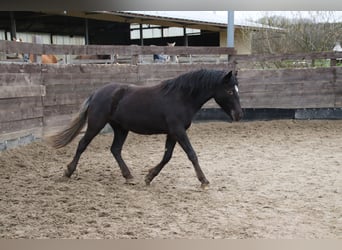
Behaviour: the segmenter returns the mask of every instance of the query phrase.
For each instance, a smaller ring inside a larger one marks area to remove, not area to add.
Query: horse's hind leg
[[[79,142],[76,152],[76,153],[72,161],[68,164],[67,168],[64,173],[64,176],[69,177],[71,176],[76,169],[76,167],[81,155],[86,149],[89,144],[92,140],[101,130],[104,126],[105,124],[101,125],[93,126],[88,122],[88,127],[85,134],[81,139]]]
[[[111,147],[111,151],[119,166],[121,170],[123,176],[126,180],[128,182],[133,179],[133,177],[129,169],[126,164],[122,158],[121,153],[123,145],[127,137],[128,133],[128,131],[112,123],[111,124],[111,125],[114,131],[114,139]]]
[[[157,176],[164,166],[168,163],[172,156],[172,155],[176,142],[169,134],[167,137],[167,138],[165,146],[165,150],[164,155],[161,161],[156,167],[152,168],[146,176],[145,178],[145,182],[148,186],[154,178],[156,176]]]

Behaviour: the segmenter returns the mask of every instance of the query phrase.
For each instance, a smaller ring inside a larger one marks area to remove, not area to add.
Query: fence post
[[[233,68],[233,71],[236,71],[237,69],[237,62],[233,55],[227,54],[228,64],[228,65],[231,64]]]
[[[112,64],[118,64],[118,54],[112,54],[110,55],[111,59],[110,57],[111,63]]]
[[[32,62],[42,63],[41,56],[42,55],[32,54]],[[40,36],[35,35],[34,37],[33,35],[32,42],[38,44],[42,44],[42,40]]]
[[[132,55],[131,65],[132,64],[133,65],[137,65],[139,60],[139,55]]]

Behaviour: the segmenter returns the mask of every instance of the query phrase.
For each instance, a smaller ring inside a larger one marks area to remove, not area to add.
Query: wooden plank
[[[310,69],[300,70],[296,69],[276,70],[256,70],[240,71],[239,74],[240,89],[241,95],[241,102],[245,106],[251,108],[299,108],[322,107],[334,107],[338,104],[338,100],[336,97],[336,84],[336,70],[329,68],[319,68],[315,69]]]
[[[92,74],[110,74],[108,73],[114,74],[118,74],[137,73],[138,70],[136,65],[114,65],[82,64],[77,65],[67,64],[47,64],[42,66],[42,71],[43,75],[48,74],[87,74],[85,73]]]
[[[79,104],[60,105],[49,106],[45,106],[44,109],[44,117],[47,117],[59,115],[69,115],[77,113],[80,109],[81,103]]]
[[[34,106],[42,106],[42,101],[40,96],[35,96],[31,97],[14,98],[6,99],[0,99],[0,110],[11,109],[19,108],[23,108],[29,106],[29,107]]]
[[[99,83],[86,83],[82,84],[76,83],[67,83],[63,84],[51,85],[46,86],[46,98],[44,99],[54,98],[55,96],[64,95],[64,94],[72,96],[84,95],[88,95],[106,84],[101,82]]]
[[[61,85],[68,84],[81,84],[102,83],[106,83],[115,81],[118,82],[123,82],[132,83],[136,82],[138,78],[136,73],[125,72],[121,72],[117,74],[110,72],[109,73],[105,72],[98,73],[98,72],[91,73],[90,71],[85,73],[63,73],[59,74],[53,73],[46,73],[42,74],[42,81],[46,86],[52,85],[63,84]]]
[[[24,86],[0,86],[0,98],[14,98],[21,97],[40,96],[44,96],[45,94],[45,86],[43,85],[28,85]]]
[[[43,117],[43,109],[41,97],[25,97],[23,98],[16,98],[4,99],[0,99],[0,123],[11,121],[15,121],[23,119],[35,118],[39,117]]]
[[[112,82],[129,83],[135,83],[138,79],[137,74],[133,73],[123,73],[117,74],[109,72],[110,73],[89,73],[71,74],[67,74],[69,75],[63,74],[59,75],[50,73],[44,76],[44,82],[47,86],[51,85],[55,85],[62,84],[60,85],[71,84],[87,85],[96,84],[104,84]]]
[[[310,82],[312,81],[293,81],[280,84],[273,84],[269,83],[265,84],[261,83],[255,83],[247,85],[243,84],[240,84],[239,89],[241,94],[256,93],[254,94],[263,93],[269,93],[282,94],[296,92],[323,92],[326,90],[335,91],[334,84],[328,81]]]
[[[240,83],[249,83],[258,82],[279,84],[283,84],[284,82],[297,81],[306,81],[304,80],[313,81],[318,81],[323,80],[332,81],[334,77],[333,69],[329,68],[312,68],[308,69],[292,69],[270,70],[238,70],[238,79]]]
[[[42,79],[42,83],[47,87],[50,85],[63,84],[68,83],[72,83],[72,79],[73,75],[69,73],[62,73],[58,74],[54,73],[45,73],[41,75]],[[90,77],[90,76],[91,75],[87,76]]]
[[[0,122],[7,121],[5,122],[13,121],[17,121],[34,118],[42,118],[43,116],[43,107],[41,106],[27,106],[23,107],[17,107],[14,109],[8,109],[10,108],[0,110]]]
[[[24,119],[26,120],[15,121],[1,122],[0,125],[0,134],[2,134],[19,131],[22,130],[35,128],[39,128],[43,126],[43,118],[39,117],[40,118]]]
[[[141,46],[137,47],[135,52],[137,55],[156,54],[178,55],[201,55],[205,54],[216,55],[227,54],[231,55],[236,54],[236,50],[232,48],[222,47],[189,47],[177,46],[173,47],[169,46],[155,46],[151,45],[153,46]]]
[[[22,63],[0,63],[0,74],[7,73],[24,73],[35,74],[33,73],[39,74],[41,73],[42,65],[40,64]]]
[[[44,131],[48,131],[50,127],[51,128],[54,128],[59,127],[59,130],[63,129],[65,127],[70,123],[72,119],[76,114],[76,113],[72,114],[66,114],[53,116],[47,117],[44,120]]]
[[[191,65],[169,64],[159,64],[152,67],[149,65],[139,65],[139,82],[146,82],[150,80],[156,81],[156,80],[160,79],[160,81],[168,79],[174,78],[182,74],[187,73],[191,71],[203,69],[211,69],[224,70],[228,71],[232,70],[231,65],[227,64],[215,64],[217,65],[209,64],[196,64]]]
[[[275,61],[296,60],[303,60],[324,59],[335,59],[341,57],[342,57],[342,52],[335,52],[330,51],[326,52],[317,52],[307,53],[285,54],[270,54],[248,55],[233,55],[230,60],[236,61],[239,63],[245,62],[268,61]]]
[[[40,74],[32,73],[2,73],[4,74],[0,74],[0,86],[4,86],[23,85],[38,85],[41,83]]]
[[[170,55],[185,54],[229,54],[231,55],[236,54],[236,50],[231,48],[221,47],[190,47],[178,46],[174,47],[166,46],[143,46],[131,45],[127,46],[115,45],[62,45],[40,44],[27,43],[1,40],[0,43],[0,51],[7,53],[22,53],[39,54],[78,55],[84,54],[89,55],[102,55],[100,54],[110,55],[114,54],[125,55],[157,54],[165,53]]]
[[[135,83],[138,81],[138,77],[137,73],[129,73],[111,74],[113,73],[104,74],[94,73],[93,75],[92,73],[91,82],[93,84],[100,84],[100,83],[104,84],[113,82],[124,83],[130,84]],[[76,76],[73,78],[73,82],[75,82],[83,79],[79,78],[79,77],[80,76]]]
[[[278,96],[274,95],[270,96],[262,96],[260,97],[255,95],[248,97],[241,98],[241,104],[243,108],[314,108],[327,107],[327,108],[335,106],[334,99],[334,94],[328,95],[313,95],[311,94],[307,96],[300,95],[284,96]],[[317,101],[319,98],[319,104]]]
[[[43,130],[42,126],[37,128],[33,128],[20,130],[14,132],[6,133],[0,133],[0,143],[6,141],[16,139],[30,135],[32,135],[36,138],[42,138]]]
[[[245,106],[252,108],[260,107],[265,108],[299,108],[322,107],[334,107],[335,93],[331,88],[326,90],[316,91],[312,90],[296,91],[291,91],[287,90],[283,92],[263,92],[245,93],[241,94],[241,103]]]
[[[65,105],[76,104],[82,103],[92,92],[93,91],[88,91],[86,92],[70,93],[54,94],[52,93],[48,96],[46,96],[43,98],[44,106]]]

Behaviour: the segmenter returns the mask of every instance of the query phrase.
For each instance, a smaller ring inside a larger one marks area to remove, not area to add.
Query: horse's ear
[[[230,72],[226,74],[223,78],[223,82],[225,83],[229,82],[230,79],[232,75],[232,71],[230,71]]]

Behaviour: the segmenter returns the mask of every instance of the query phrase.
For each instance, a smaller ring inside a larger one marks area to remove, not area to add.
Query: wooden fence
[[[81,103],[91,92],[108,82],[115,81],[140,85],[150,85],[192,70],[203,68],[231,70],[237,65],[240,85],[241,104],[244,109],[267,108],[294,109],[315,108],[337,108],[342,107],[342,67],[333,66],[314,68],[266,69],[252,69],[240,67],[251,60],[252,56],[234,56],[227,54],[234,63],[188,64],[83,64],[79,65],[67,64],[46,65],[42,64],[18,63],[0,63],[0,149],[9,148],[16,144],[40,137],[65,125],[78,110]],[[83,48],[63,46],[34,46],[37,50],[30,48],[22,52],[29,53],[44,53],[49,54],[53,52],[64,53],[106,53],[116,50],[118,46],[111,48],[105,45],[106,51],[101,50],[101,46]],[[299,54],[300,61],[303,57],[318,60],[342,58],[342,53]],[[13,52],[18,45],[28,46],[24,43],[0,42],[0,52]],[[121,51],[134,51],[126,53],[139,56],[138,52],[147,53],[157,53],[156,50],[150,51],[137,47],[125,46]],[[185,47],[172,52],[174,48],[166,47],[160,49],[169,54],[186,53],[195,53],[195,49],[187,51]],[[216,54],[233,51],[220,48],[210,48],[211,53]],[[214,108],[218,106],[212,101],[205,105],[206,108]],[[279,55],[271,59],[280,61],[288,57]],[[261,61],[265,58],[260,56],[253,59]],[[204,53],[202,49],[196,53]],[[205,52],[209,54],[209,49]]]
[[[135,65],[141,62],[140,58],[146,56],[153,56],[153,54],[162,54],[185,57],[189,58],[190,63],[193,56],[205,55],[216,56],[218,63],[224,54],[223,61],[228,61],[228,56],[236,54],[236,50],[232,48],[216,47],[184,47],[176,46],[178,47],[160,46],[144,46],[132,45],[128,46],[112,45],[85,45],[81,46],[77,45],[61,45],[39,44],[8,41],[0,41],[0,52],[5,54],[14,53],[24,53],[38,55],[38,61],[39,59],[39,55],[45,54],[64,55],[107,55],[111,56],[111,59],[105,61],[101,60],[100,61],[105,62],[114,63],[117,57],[124,57],[126,62],[128,60],[131,64]],[[87,62],[100,62],[97,60],[87,60]]]

